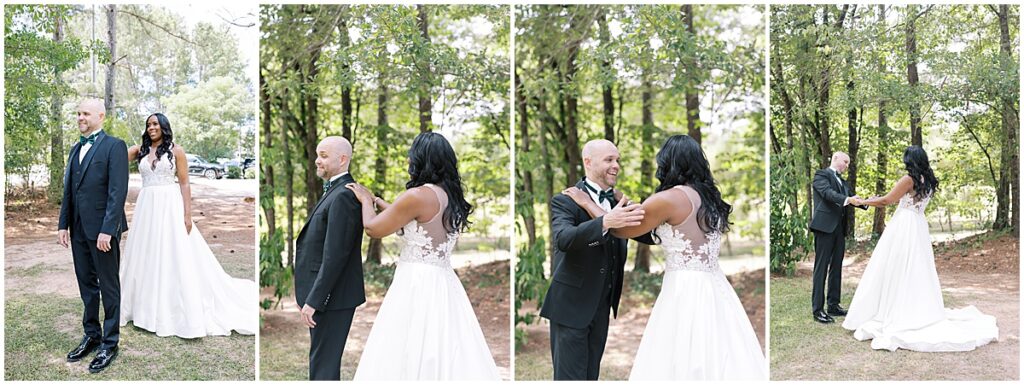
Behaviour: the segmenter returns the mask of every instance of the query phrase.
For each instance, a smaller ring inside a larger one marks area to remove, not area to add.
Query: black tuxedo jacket
[[[363,230],[361,206],[354,193],[343,186],[355,181],[349,173],[338,179],[320,199],[297,237],[294,277],[297,303],[300,307],[307,304],[319,311],[349,309],[354,308],[365,302],[361,249]]]
[[[60,212],[58,230],[69,229],[77,218],[82,222],[86,239],[95,240],[100,233],[111,235],[114,240],[119,239],[120,233],[128,228],[124,207],[127,195],[129,170],[126,143],[101,131],[82,161],[79,164],[80,143],[76,143],[72,148],[65,173],[63,196]]]
[[[614,237],[610,234],[602,234],[603,217],[593,218],[567,195],[559,194],[550,199],[552,241],[554,245],[552,281],[543,303],[540,315],[552,321],[575,328],[583,328],[591,322],[600,303],[607,274],[613,274],[611,297],[612,316],[617,316],[617,308],[622,291],[624,267],[626,262],[627,240]],[[654,244],[649,233],[635,239],[643,243]],[[580,181],[576,186],[585,191],[584,181]]]
[[[838,227],[844,224],[847,215],[852,215],[852,205],[844,206],[844,200],[853,195],[849,186],[846,182],[837,180],[835,172],[830,168],[825,168],[817,171],[812,182],[812,193],[814,208],[809,226],[811,230],[824,233],[834,233]],[[844,228],[844,236],[850,230]]]

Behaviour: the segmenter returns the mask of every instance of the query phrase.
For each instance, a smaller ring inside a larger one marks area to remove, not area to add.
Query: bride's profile
[[[191,218],[191,194],[185,150],[173,141],[174,137],[168,118],[159,112],[147,117],[140,144],[129,148],[128,159],[137,163],[142,182],[126,241],[123,260],[120,267],[121,295],[121,326],[131,322],[136,326],[162,336],[177,336],[183,338],[194,338],[216,335],[230,335],[233,330],[241,334],[255,334],[258,321],[256,302],[258,290],[255,281],[233,278],[225,272]]]

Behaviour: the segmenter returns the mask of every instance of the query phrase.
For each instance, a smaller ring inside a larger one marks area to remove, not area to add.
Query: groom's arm
[[[122,215],[127,195],[129,167],[127,161],[127,145],[122,141],[119,140],[114,143],[108,155],[107,167],[108,181],[106,208],[100,233],[109,235],[113,235],[121,229]]]
[[[832,188],[829,179],[828,181],[829,176],[821,172],[815,174],[812,185],[813,189],[819,193],[823,197],[825,201],[832,203],[839,207],[844,207],[848,197],[844,194]]]
[[[317,310],[324,310],[328,302],[328,296],[342,274],[342,269],[353,256],[355,248],[351,247],[350,241],[353,236],[361,237],[363,229],[356,223],[356,218],[360,217],[361,206],[350,191],[343,191],[336,195],[328,210],[327,217],[327,228],[324,242],[322,264],[304,303]]]
[[[552,237],[557,248],[562,251],[578,250],[595,245],[599,245],[605,242],[603,227],[603,216],[594,218],[577,225],[572,207],[576,206],[570,197],[560,194],[555,196],[550,200]]]

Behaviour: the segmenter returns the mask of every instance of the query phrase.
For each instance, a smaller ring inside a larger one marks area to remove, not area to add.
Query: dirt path
[[[901,350],[894,352],[872,350],[869,342],[855,341],[849,333],[836,325],[816,325],[804,311],[809,295],[812,261],[801,262],[795,277],[772,277],[772,344],[771,380],[1010,380],[1019,378],[1020,317],[1019,312],[1019,258],[1017,238],[1006,235],[994,237],[985,234],[935,245],[936,265],[947,309],[974,305],[983,313],[995,316],[999,330],[998,341],[969,352],[943,353],[923,353]],[[848,304],[870,258],[870,249],[862,247],[849,251],[843,273],[843,303]]]
[[[6,378],[11,379],[93,379],[83,365],[68,364],[60,357],[81,338],[81,305],[70,251],[57,244],[56,230],[60,206],[48,203],[38,196],[8,196],[5,217],[5,307],[7,311],[5,344]],[[172,337],[163,338],[133,326],[121,328],[123,359],[103,373],[103,379],[132,380],[251,380],[255,379],[255,337],[235,334],[229,337],[213,337],[189,340]],[[226,272],[235,277],[255,279],[255,180],[231,180],[211,181],[202,179],[192,182],[193,219]],[[130,180],[126,213],[131,227],[134,205],[142,183],[136,174]],[[122,248],[131,234],[129,230],[121,240]],[[21,314],[21,318],[11,319],[12,311]]]
[[[627,290],[621,304],[619,316],[610,322],[606,348],[602,361],[600,379],[605,380],[627,380],[637,350],[653,305],[653,299],[631,294]],[[525,328],[527,335],[527,343],[516,350],[516,379],[521,381],[542,380],[552,380],[552,369],[548,321],[540,318],[539,321]],[[739,295],[751,324],[757,335],[763,351],[765,344],[765,278],[764,269],[729,275],[730,282]],[[523,308],[536,313],[536,303],[528,303]],[[629,281],[623,285],[629,288]]]
[[[507,259],[455,269],[466,290],[502,379],[510,380],[510,340],[509,263]],[[301,323],[293,294],[283,298],[279,307],[269,310],[261,311],[262,327],[260,334],[260,380],[303,380],[307,378],[308,364],[309,330]],[[374,290],[368,287],[367,302],[356,309],[354,321],[347,340],[342,365],[342,380],[351,380],[366,340],[383,298],[384,290]],[[269,288],[263,291],[262,298],[271,298],[272,292]]]

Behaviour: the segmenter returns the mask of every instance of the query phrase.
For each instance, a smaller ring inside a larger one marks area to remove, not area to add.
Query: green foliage
[[[516,345],[521,346],[527,342],[525,330],[520,329],[520,325],[527,326],[537,321],[539,316],[533,312],[522,310],[523,303],[529,301],[536,302],[538,310],[542,304],[549,284],[544,275],[544,263],[546,259],[546,248],[544,240],[540,239],[534,244],[520,250],[516,257],[515,280],[515,305]]]
[[[227,167],[227,177],[230,179],[240,179],[242,176],[242,171],[241,167],[232,165]]]
[[[284,244],[282,231],[275,231],[272,236],[265,233],[260,234],[260,246],[259,250],[260,260],[260,276],[259,280],[261,287],[274,287],[274,300],[264,299],[261,303],[262,309],[269,309],[277,305],[283,297],[290,294],[293,281],[293,270],[288,268],[282,268],[283,264],[282,257]]]
[[[772,7],[771,41],[773,67],[770,120],[772,131],[771,229],[773,271],[784,272],[809,249],[810,234],[806,227],[810,205],[809,183],[814,170],[826,166],[831,152],[857,150],[855,191],[861,198],[886,194],[905,172],[901,153],[911,143],[910,112],[914,104],[920,105],[923,143],[941,187],[930,203],[927,216],[940,233],[995,225],[997,213],[1015,206],[1006,189],[1003,206],[999,205],[999,183],[1017,184],[1017,139],[1010,143],[1010,134],[1019,130],[1015,108],[1019,101],[1018,6],[1008,6],[1009,57],[1001,50],[997,7],[968,5],[884,6],[872,5],[794,5]],[[911,18],[914,22],[920,83],[913,87],[908,84],[907,24]],[[855,233],[857,237],[876,236],[878,228],[873,226],[875,210],[855,210]],[[827,102],[816,88],[827,85]],[[786,111],[783,90],[793,107]],[[1006,115],[1012,115],[1011,124],[1003,122]],[[883,125],[879,118],[880,112],[887,118]],[[887,208],[886,215],[892,215],[894,207]],[[845,177],[851,181],[852,168]]]
[[[172,126],[175,131],[175,141],[180,144],[190,153],[196,154],[208,160],[233,157],[237,153],[243,153],[255,142],[255,116],[251,92],[245,89],[244,85],[229,77],[220,76],[211,78],[196,85],[183,85],[176,94],[166,97],[161,101],[166,105],[169,118],[173,117]]]

